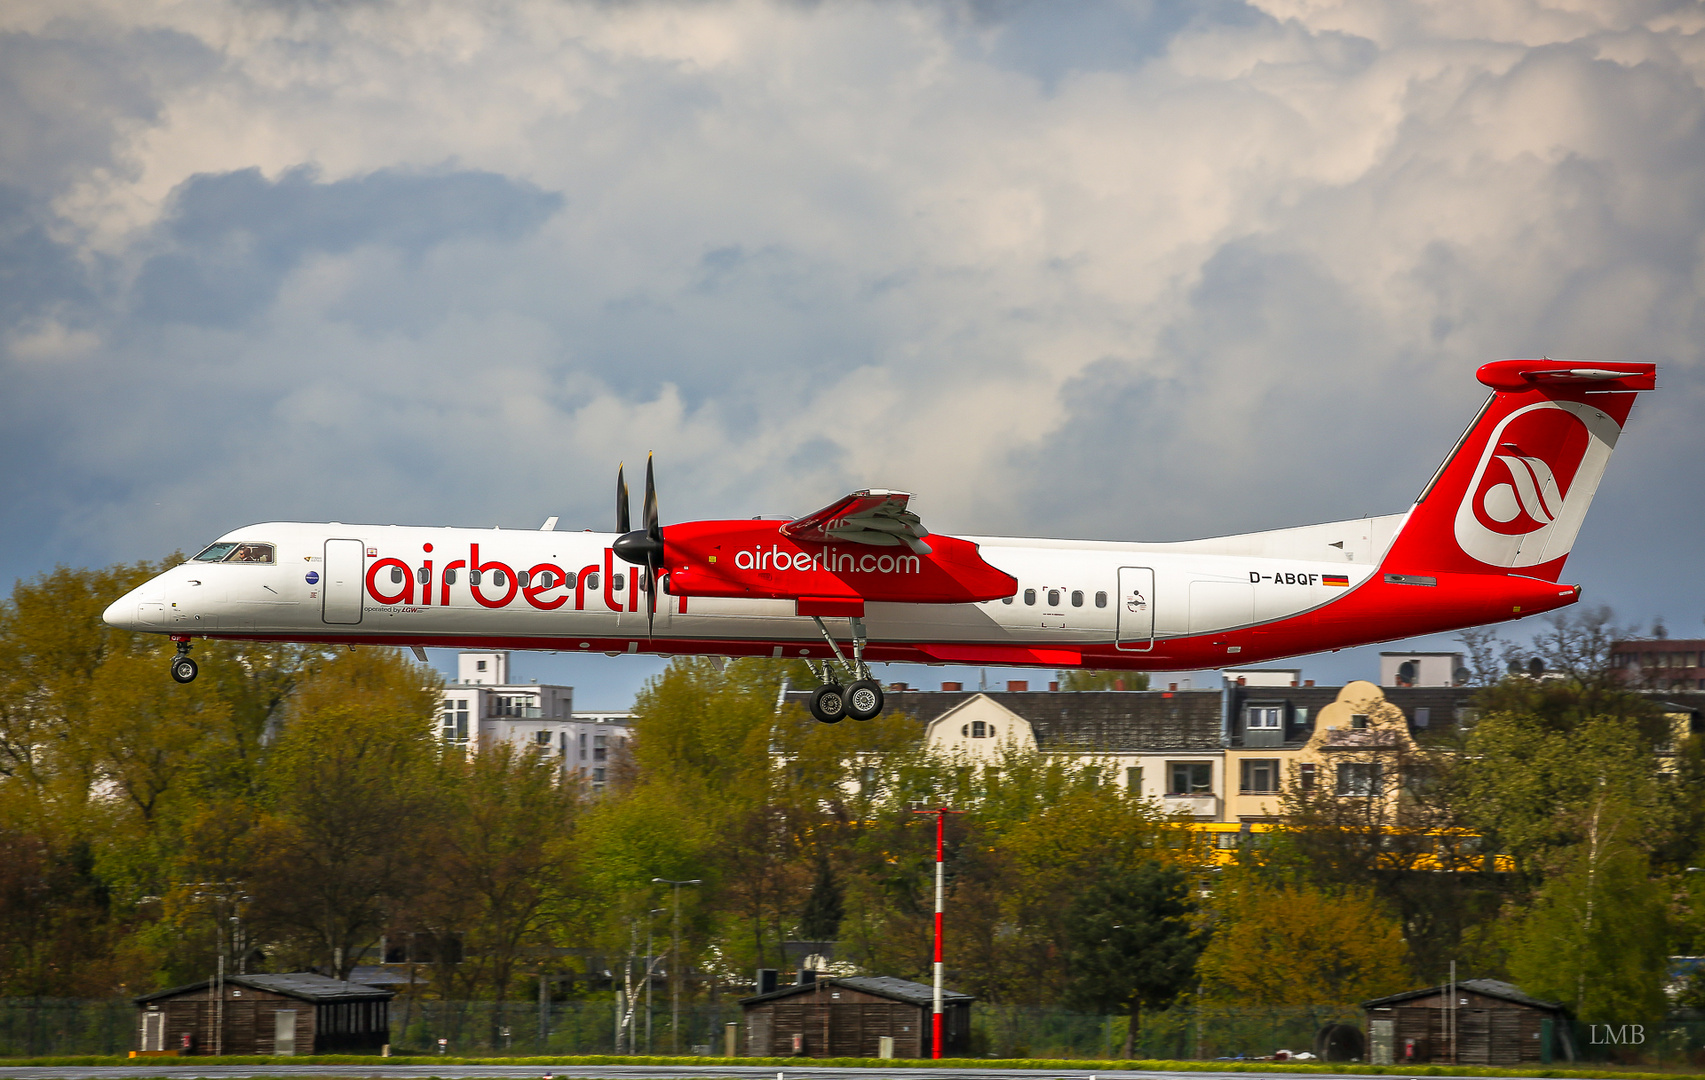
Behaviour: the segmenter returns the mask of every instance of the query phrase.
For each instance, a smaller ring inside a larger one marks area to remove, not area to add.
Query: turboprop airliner
[[[408,647],[494,648],[619,653],[787,657],[809,661],[820,678],[809,707],[823,723],[875,717],[884,703],[868,664],[891,661],[1163,671],[1237,665],[1514,619],[1576,603],[1581,589],[1560,583],[1564,563],[1638,393],[1655,387],[1654,364],[1505,359],[1478,369],[1491,397],[1411,507],[1405,513],[1186,542],[1138,543],[944,535],[928,531],[901,491],[865,489],[794,520],[717,520],[661,525],[652,464],[647,460],[642,526],[631,529],[625,473],[618,469],[616,532],[558,532],[553,517],[539,531],[273,522],[240,527],[111,604],[103,617],[114,627],[168,635],[178,645],[169,673],[181,683],[197,677],[190,644],[198,637]]]

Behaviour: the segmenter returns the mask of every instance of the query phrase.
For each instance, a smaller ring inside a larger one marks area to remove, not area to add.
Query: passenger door
[[[1154,570],[1146,567],[1121,567],[1118,571],[1118,591],[1116,595],[1116,649],[1123,651],[1151,651],[1154,643]]]
[[[324,546],[322,593],[322,618],[325,623],[341,625],[359,624],[362,620],[364,581],[364,549],[362,541],[351,539],[328,539]]]

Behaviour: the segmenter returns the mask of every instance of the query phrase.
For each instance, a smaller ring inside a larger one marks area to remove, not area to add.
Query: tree
[[[1199,970],[1209,996],[1240,1004],[1337,1010],[1404,989],[1410,983],[1409,954],[1401,924],[1368,888],[1347,887],[1329,890],[1300,883],[1269,884],[1246,870],[1218,885],[1213,903],[1220,916],[1213,939],[1200,959]]]
[[[346,978],[361,950],[374,943],[404,905],[422,889],[423,848],[441,835],[441,806],[436,775],[437,746],[430,731],[439,693],[435,674],[392,650],[371,648],[345,654],[327,664],[296,692],[267,770],[267,809],[254,841],[256,860],[249,883],[256,917],[277,930],[308,961]]]
[[[817,873],[810,894],[801,913],[799,927],[800,939],[810,941],[836,941],[844,912],[843,892],[826,855],[819,855]]]
[[[1511,973],[1528,994],[1568,1003],[1578,1020],[1590,1023],[1657,1022],[1667,1009],[1663,991],[1667,976],[1666,887],[1650,875],[1648,862],[1638,843],[1637,812],[1606,786],[1580,816],[1580,843],[1557,856],[1555,870],[1515,926],[1510,958]]]
[[[1093,878],[1068,909],[1070,981],[1066,997],[1069,1005],[1086,1011],[1127,1014],[1130,1020],[1121,1056],[1132,1058],[1143,1008],[1164,1008],[1193,983],[1197,961],[1207,941],[1206,929],[1199,924],[1188,876],[1178,867],[1151,861]]]

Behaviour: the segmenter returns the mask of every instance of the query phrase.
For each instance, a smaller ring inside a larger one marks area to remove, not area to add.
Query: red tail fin
[[[1505,360],[1481,366],[1477,377],[1495,393],[1416,503],[1381,567],[1388,572],[1514,573],[1556,582],[1638,392],[1655,386],[1655,365],[1541,360]]]

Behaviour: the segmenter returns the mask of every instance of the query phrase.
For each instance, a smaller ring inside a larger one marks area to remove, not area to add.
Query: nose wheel
[[[170,663],[170,674],[175,681],[181,684],[186,684],[194,681],[198,673],[198,665],[188,654],[191,647],[187,639],[177,641],[177,654]]]

